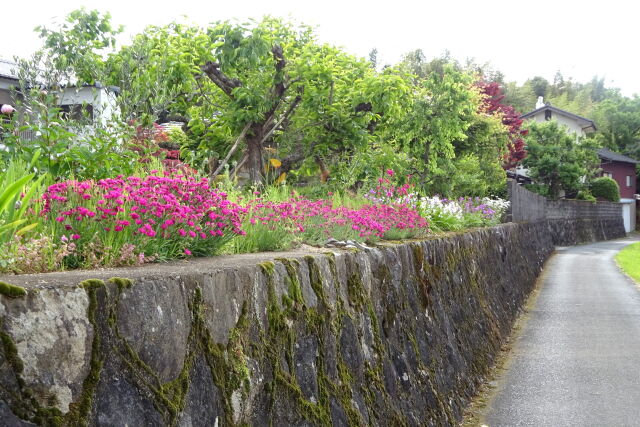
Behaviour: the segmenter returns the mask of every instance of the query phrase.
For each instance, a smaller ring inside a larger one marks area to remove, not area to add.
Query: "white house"
[[[93,85],[69,86],[62,88],[58,95],[58,103],[62,111],[72,116],[84,114],[93,123],[100,123],[104,125],[112,118],[116,109],[116,97],[119,92],[119,88],[113,86],[107,87],[97,83]],[[19,102],[19,89],[20,88],[16,63],[0,59],[0,105],[16,106]]]
[[[539,122],[554,120],[560,124],[565,125],[569,132],[575,133],[577,137],[583,137],[597,130],[595,123],[591,120],[550,105],[543,102],[543,97],[539,97],[536,105],[536,109],[528,113],[522,115],[520,119],[529,120],[533,120]]]

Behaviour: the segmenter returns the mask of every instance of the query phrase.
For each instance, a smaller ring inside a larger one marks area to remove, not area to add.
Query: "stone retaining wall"
[[[456,425],[508,334],[543,265],[559,241],[566,245],[583,240],[617,237],[616,225],[587,220],[511,224],[360,252],[341,251],[309,254],[291,253],[212,258],[126,269],[2,277],[0,288],[0,418],[4,425],[209,426],[241,425]]]

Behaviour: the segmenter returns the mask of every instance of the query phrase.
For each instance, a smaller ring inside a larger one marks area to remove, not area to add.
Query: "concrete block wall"
[[[602,220],[618,220],[623,221],[623,209],[622,204],[609,202],[593,202],[578,200],[551,200],[530,191],[519,185],[514,180],[508,180],[508,186],[510,203],[509,220],[515,222],[524,222],[542,220],[568,220],[579,219]]]

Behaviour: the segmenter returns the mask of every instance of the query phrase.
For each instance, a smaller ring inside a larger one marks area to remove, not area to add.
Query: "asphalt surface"
[[[612,257],[623,247],[640,239],[635,237],[559,249],[547,264],[543,273],[540,292],[515,343],[484,414],[483,423],[490,427],[505,426],[640,426],[640,291],[633,282],[618,269]]]

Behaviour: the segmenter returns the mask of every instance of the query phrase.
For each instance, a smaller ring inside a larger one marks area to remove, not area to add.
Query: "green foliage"
[[[32,199],[39,197],[42,183],[46,179],[46,175],[42,175],[38,179],[34,181],[35,173],[29,173],[39,156],[38,152],[33,159],[32,164],[28,165],[19,160],[11,161],[3,172],[0,172],[0,243],[6,244],[12,239],[14,235],[22,235],[37,227],[38,223],[38,219],[33,217],[27,218],[27,210],[30,206]]]
[[[609,201],[614,202],[618,202],[620,198],[619,184],[613,179],[608,177],[601,177],[594,179],[591,183],[591,192],[594,198],[602,198]]]
[[[575,134],[570,134],[554,120],[545,123],[529,122],[528,126],[529,132],[525,139],[529,156],[524,160],[524,165],[529,169],[529,173],[533,180],[539,185],[538,189],[543,195],[553,198],[558,198],[563,190],[568,197],[575,196],[584,186],[584,181],[589,179],[595,172],[599,163],[594,145],[586,140],[579,140]]]
[[[617,95],[609,97],[596,105],[594,109],[593,117],[597,122],[599,127],[599,131],[595,137],[602,145],[615,151],[636,158],[640,158],[640,98],[636,97],[632,98],[621,97],[618,93]]]
[[[597,199],[591,194],[591,192],[585,189],[578,192],[576,199],[581,200],[589,201],[592,202],[596,202]]]
[[[640,243],[634,243],[634,244],[627,246],[616,254],[616,260],[621,269],[635,281],[640,284]]]
[[[430,73],[413,89],[417,92],[411,101],[404,125],[397,136],[401,145],[406,147],[415,160],[414,166],[421,175],[423,182],[426,182],[428,174],[437,170],[443,161],[456,157],[454,142],[465,140],[474,115],[479,108],[480,96],[472,87],[473,79],[449,64],[445,64],[442,69],[442,73],[434,72]]]
[[[83,90],[85,94],[92,89],[88,87],[72,89],[64,86],[76,68],[70,67],[65,70],[54,68],[52,56],[39,51],[31,59],[19,61],[17,71],[20,86],[15,96],[18,110],[25,113],[14,115],[11,119],[0,122],[0,134],[4,148],[0,153],[0,157],[5,163],[15,158],[29,164],[37,156],[37,161],[33,162],[33,168],[40,173],[49,173],[53,180],[73,176],[77,178],[98,179],[132,172],[138,157],[124,142],[133,134],[130,126],[116,121],[106,122],[100,117],[102,106],[96,105],[92,111],[95,117],[90,117],[88,105],[78,105],[76,114],[64,113],[60,105],[63,99],[76,96],[78,91]],[[92,96],[97,100],[97,89],[93,89]]]
[[[445,195],[449,197],[473,196],[482,197],[490,195],[496,195],[504,193],[503,189],[506,185],[506,175],[496,157],[493,162],[482,161],[480,156],[473,154],[463,154],[451,161],[446,167],[435,172],[431,175],[431,183],[429,187],[429,193]]]
[[[123,31],[123,27],[115,28],[111,25],[109,13],[102,14],[96,10],[88,11],[82,8],[73,11],[66,17],[65,21],[53,29],[38,25],[36,29],[44,43],[43,49],[51,58],[53,66],[58,70],[65,71],[73,67],[74,76],[79,84],[87,83],[92,84],[98,80],[104,67],[103,52],[109,48],[115,48],[115,37]]]
[[[178,128],[171,128],[167,133],[168,138],[170,142],[177,144],[180,146],[186,145],[190,142],[188,137],[182,129]]]

